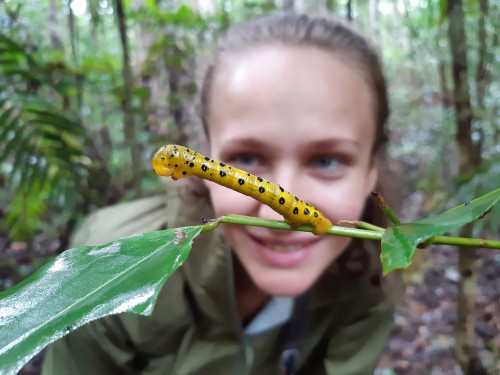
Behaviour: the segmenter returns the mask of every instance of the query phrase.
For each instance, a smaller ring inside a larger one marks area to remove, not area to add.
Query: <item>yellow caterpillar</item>
[[[171,177],[176,180],[192,175],[209,180],[251,197],[268,206],[283,216],[286,221],[292,226],[309,225],[314,228],[313,232],[318,235],[324,234],[333,224],[315,208],[284,189],[280,186],[239,169],[211,159],[185,147],[176,145],[165,145],[157,151],[152,160],[152,165],[157,175]]]

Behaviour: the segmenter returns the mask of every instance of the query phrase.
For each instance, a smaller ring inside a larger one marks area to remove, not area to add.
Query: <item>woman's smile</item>
[[[257,255],[261,261],[265,262],[268,266],[282,268],[290,268],[298,266],[307,260],[321,238],[317,237],[305,240],[287,240],[283,238],[262,238],[250,235],[248,236],[254,243],[254,248]]]

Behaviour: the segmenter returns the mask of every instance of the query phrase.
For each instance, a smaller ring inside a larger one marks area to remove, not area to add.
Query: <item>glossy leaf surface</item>
[[[87,322],[112,314],[130,312],[142,315],[151,315],[159,292],[167,279],[185,260],[190,252],[193,239],[201,232],[204,226],[194,226],[140,234],[113,242],[102,246],[74,248],[64,252],[52,260],[30,277],[14,287],[0,294],[0,374],[16,373],[33,356],[49,344]]]
[[[497,189],[485,195],[470,202],[465,203],[441,214],[437,216],[430,217],[417,221],[388,228],[383,235],[382,240],[382,251],[381,258],[384,274],[400,268],[407,268],[411,263],[411,259],[416,249],[417,245],[431,238],[459,228],[470,222],[476,220],[487,213],[500,198],[500,189]]]

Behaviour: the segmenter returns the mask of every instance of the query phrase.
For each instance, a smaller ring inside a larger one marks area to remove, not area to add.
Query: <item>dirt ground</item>
[[[406,292],[398,308],[390,341],[375,375],[461,375],[462,373],[453,356],[452,349],[454,342],[452,331],[456,318],[457,282],[459,278],[456,265],[458,256],[454,249],[442,246],[423,250],[416,256],[414,268],[405,272]],[[481,271],[478,276],[478,284],[476,310],[476,332],[480,358],[492,374],[500,374],[500,251],[481,249],[477,252],[481,260]],[[14,244],[17,248],[12,248],[13,244],[0,241],[0,258],[6,259],[9,254],[11,263],[16,262],[22,268],[33,262],[32,258],[21,255],[27,250],[19,244]],[[38,374],[43,354],[37,356],[22,370],[20,374]],[[7,281],[15,275],[5,273],[6,267],[0,270],[0,286],[4,287],[8,286]],[[50,242],[36,247],[48,249],[55,247]]]
[[[457,254],[454,249],[446,247],[434,247],[424,251],[417,259],[416,270],[405,273],[406,293],[397,310],[395,324],[387,350],[380,363],[377,375],[395,374],[428,375],[461,375],[462,371],[453,357],[452,350],[454,344],[453,329],[456,319],[457,282],[460,276],[457,270]],[[480,358],[490,374],[500,374],[500,251],[482,249],[477,252],[482,264],[478,279],[478,285],[476,303],[476,332]]]

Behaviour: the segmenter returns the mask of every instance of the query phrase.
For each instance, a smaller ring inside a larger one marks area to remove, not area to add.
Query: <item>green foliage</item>
[[[453,141],[456,133],[455,124],[455,110],[452,104],[453,87],[449,40],[447,34],[447,0],[428,0],[417,2],[402,2],[399,16],[383,15],[381,22],[381,40],[387,75],[390,81],[391,117],[390,124],[392,139],[390,143],[391,154],[401,161],[408,186],[413,187],[423,199],[420,209],[426,212],[435,211],[447,204],[466,201],[489,190],[496,188],[494,176],[486,177],[484,189],[476,192],[470,188],[457,190],[456,178],[458,154]],[[485,19],[486,26],[485,89],[482,107],[478,101],[479,85],[477,74],[480,63],[478,25],[480,14],[478,1],[464,1],[469,68],[468,78],[475,117],[472,137],[475,142],[481,142],[482,155],[485,160],[498,159],[500,134],[497,117],[500,81],[498,61],[494,59],[500,48],[497,35],[498,23],[496,15],[500,9],[495,2],[489,2],[489,9]],[[443,200],[456,195],[458,199],[451,202]],[[459,181],[469,180],[473,176],[461,176]],[[393,38],[396,33],[405,37]]]
[[[144,315],[150,315],[162,286],[171,274],[182,265],[190,252],[193,239],[201,232],[202,226],[174,229],[137,235],[101,246],[76,248],[68,250],[48,263],[28,279],[12,288],[0,294],[0,328],[2,332],[0,339],[0,373],[4,374],[17,373],[28,360],[47,345],[88,322],[108,315],[128,312]]]
[[[165,96],[159,103],[158,98],[152,98],[146,102],[150,107],[149,118],[149,126],[153,134],[151,143],[157,145],[165,143],[165,134],[170,134],[181,143],[185,142],[185,134],[191,132],[193,118],[187,115],[194,104],[198,77],[196,68],[200,50],[205,43],[209,44],[213,37],[219,34],[223,27],[217,16],[203,16],[196,10],[186,5],[172,7],[157,3],[149,3],[130,10],[129,17],[135,23],[140,25],[141,30],[151,37],[149,42],[142,47],[145,51],[145,57],[139,65],[139,73],[149,81],[149,77],[155,77],[155,84],[163,84]],[[168,117],[156,116],[157,111],[168,113]],[[161,137],[154,137],[158,132]]]
[[[491,210],[496,203],[500,200],[500,189],[496,189],[488,194],[454,208],[439,215],[412,222],[394,226],[387,229],[382,237],[382,250],[381,259],[385,275],[386,274],[398,268],[406,268],[411,265],[414,252],[419,244],[423,244],[428,240],[436,236],[452,231],[480,218]]]
[[[33,356],[47,345],[88,322],[112,314],[128,312],[144,315],[150,315],[162,286],[170,275],[183,264],[190,252],[193,240],[204,231],[213,230],[220,222],[216,221],[202,226],[186,227],[136,235],[101,246],[76,248],[65,251],[23,282],[0,294],[0,330],[5,333],[0,337],[0,373],[16,373]],[[431,237],[461,226],[485,214],[500,198],[500,188],[489,194],[437,216],[387,229],[382,236],[383,245],[382,262],[385,274],[396,268],[406,267],[411,264],[411,257],[417,245]],[[226,216],[224,222],[268,226],[270,221],[288,227],[286,223],[267,219]],[[366,234],[369,239],[368,232],[350,229],[353,236]],[[381,233],[377,230],[373,234],[380,238]],[[348,228],[336,227],[340,230]],[[500,242],[495,243],[500,247]]]
[[[499,183],[500,169],[500,156],[486,161],[485,160],[475,173],[469,176],[463,176],[457,179],[456,186],[456,192],[451,198],[451,202],[464,202],[472,196],[477,196],[484,195],[488,192],[498,187]],[[476,233],[482,233],[484,232],[493,235],[500,232],[500,205],[495,205],[491,210],[484,220],[479,221],[476,226]]]
[[[27,238],[42,226],[42,216],[48,204],[62,198],[57,195],[63,192],[57,188],[69,180],[75,186],[86,176],[88,159],[83,152],[83,144],[86,138],[86,130],[75,117],[67,114],[53,103],[63,101],[65,93],[74,87],[76,78],[66,74],[62,80],[60,74],[67,69],[63,63],[46,62],[28,45],[19,43],[5,36],[0,36],[0,52],[4,57],[0,62],[0,147],[3,151],[0,157],[1,172],[8,174],[11,188],[6,223],[13,238]],[[69,210],[78,197],[77,193],[67,191],[63,195]]]

